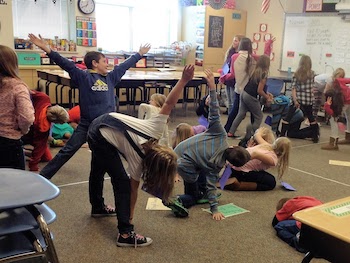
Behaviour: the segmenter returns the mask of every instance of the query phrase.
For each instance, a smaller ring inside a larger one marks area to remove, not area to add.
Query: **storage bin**
[[[36,53],[18,52],[17,53],[18,61],[19,65],[41,65],[41,59],[40,54]]]

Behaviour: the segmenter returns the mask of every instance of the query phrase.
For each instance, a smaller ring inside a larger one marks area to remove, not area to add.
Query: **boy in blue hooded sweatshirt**
[[[146,44],[140,47],[139,52],[133,55],[127,60],[120,64],[115,66],[114,69],[108,72],[108,65],[105,57],[102,53],[94,51],[88,52],[84,58],[84,62],[88,70],[82,70],[76,67],[75,63],[63,57],[55,51],[51,50],[44,39],[40,35],[38,37],[31,33],[28,35],[31,42],[47,53],[50,59],[63,69],[69,73],[71,80],[77,84],[79,91],[79,101],[81,113],[81,119],[79,124],[72,136],[65,145],[56,155],[40,172],[41,175],[50,180],[55,174],[79,149],[86,141],[88,129],[92,121],[103,114],[116,111],[116,105],[115,101],[114,88],[120,81],[125,72],[146,54],[151,48],[150,44]],[[115,209],[105,205],[96,211],[92,211],[93,216],[104,216],[115,215]]]

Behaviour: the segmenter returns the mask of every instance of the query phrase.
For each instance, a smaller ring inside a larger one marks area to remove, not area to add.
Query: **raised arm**
[[[139,49],[139,52],[138,52],[141,56],[141,57],[147,53],[149,53],[147,52],[151,49],[151,45],[148,43],[144,44],[146,45],[141,45]]]
[[[193,79],[194,73],[194,65],[186,65],[183,71],[181,78],[176,84],[167,97],[166,100],[159,113],[165,115],[169,115],[176,104],[184,88],[189,81]]]
[[[50,54],[51,50],[47,45],[46,41],[42,38],[40,34],[39,33],[39,37],[38,37],[35,35],[31,33],[29,33],[28,36],[31,42],[37,46],[41,49],[48,54]]]

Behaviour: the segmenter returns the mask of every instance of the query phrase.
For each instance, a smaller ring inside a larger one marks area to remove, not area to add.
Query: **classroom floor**
[[[292,147],[289,170],[284,180],[296,188],[296,192],[284,190],[279,185],[273,191],[263,192],[239,192],[223,191],[220,204],[232,203],[251,212],[246,213],[227,218],[222,221],[214,221],[209,214],[201,210],[209,205],[199,205],[190,209],[190,216],[184,219],[176,218],[168,211],[153,211],[145,209],[147,201],[150,196],[140,190],[134,220],[136,232],[153,238],[153,245],[143,248],[120,248],[116,246],[117,229],[115,217],[95,219],[90,217],[90,206],[88,196],[88,180],[90,164],[90,153],[88,148],[81,148],[77,153],[56,175],[52,180],[61,190],[61,196],[47,203],[57,214],[57,221],[50,226],[55,238],[55,244],[60,261],[64,263],[97,262],[106,263],[125,262],[157,262],[179,263],[202,262],[225,262],[248,263],[264,262],[279,263],[293,263],[302,261],[303,255],[287,245],[277,237],[271,223],[274,214],[277,201],[284,197],[293,197],[297,195],[311,195],[325,202],[345,197],[350,195],[350,167],[330,165],[329,160],[349,161],[350,151],[350,145],[340,146],[340,151],[324,151],[319,148],[329,140],[330,127],[321,122],[321,139],[319,143],[315,144],[308,140],[302,140],[292,139]],[[179,103],[168,127],[171,132],[179,122],[186,122],[193,125],[198,124],[193,105],[189,103],[186,116]],[[106,178],[104,193],[106,204],[113,204],[113,194],[110,182]],[[243,134],[248,116],[238,129],[238,134]],[[182,183],[177,183],[174,193],[182,193],[183,189]],[[228,115],[221,115],[222,123],[225,124]],[[238,140],[228,138],[230,143],[237,144]],[[328,262],[320,259],[315,259],[311,262]],[[53,155],[57,152],[59,148],[52,148]],[[276,175],[276,170],[271,172]]]

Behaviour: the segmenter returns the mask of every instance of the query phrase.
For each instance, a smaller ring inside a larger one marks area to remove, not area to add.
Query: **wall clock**
[[[91,14],[95,9],[95,1],[93,0],[78,0],[78,8],[82,13],[87,14]]]

